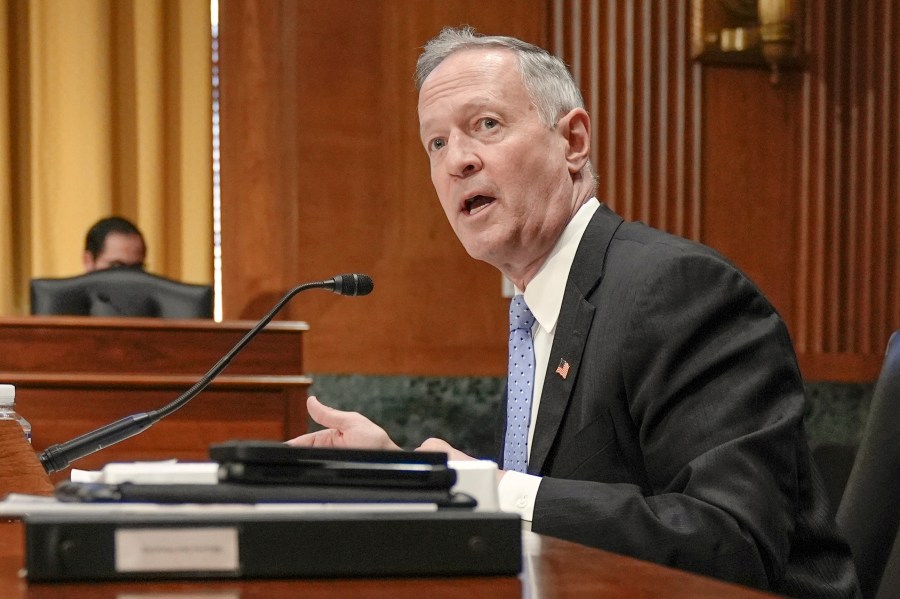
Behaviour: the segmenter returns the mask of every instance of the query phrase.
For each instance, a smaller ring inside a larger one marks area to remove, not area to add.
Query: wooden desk
[[[255,323],[133,318],[53,317],[0,318],[0,381],[17,385],[17,410],[33,424],[33,447],[39,451],[129,415],[163,407],[190,387],[245,335]],[[74,467],[92,469],[112,461],[207,458],[207,445],[231,438],[284,440],[307,431],[305,403],[311,381],[302,374],[302,335],[309,327],[303,322],[273,322],[257,335],[210,386],[186,406],[139,435],[74,463]],[[67,469],[53,476],[54,481],[69,477]]]
[[[28,584],[19,574],[23,567],[24,527],[20,521],[0,521],[0,595],[5,599],[112,599],[138,598],[270,599],[319,598],[440,599],[445,598],[500,599],[526,597],[533,599],[659,598],[674,599],[759,599],[770,595],[642,561],[531,533],[523,533],[523,573],[518,577],[488,577],[308,580],[212,580],[208,581],[51,584]],[[48,495],[50,488],[49,481],[13,422],[0,422],[0,497],[11,491]]]
[[[129,598],[164,599],[297,599],[336,598],[427,599],[501,599],[527,597],[531,599],[596,599],[600,598],[683,599],[760,599],[771,595],[552,538],[524,532],[525,567],[519,577],[491,577],[305,580],[259,580],[50,584],[29,584],[17,575],[22,566],[23,524],[17,523],[0,523],[0,587],[3,597],[10,599],[124,599]]]
[[[32,316],[28,317],[0,317],[0,372],[74,373],[117,374],[135,373],[172,375],[176,374],[199,375],[210,369],[255,323],[247,321],[216,322],[202,319],[185,320],[142,318],[60,317]],[[271,322],[233,361],[225,372],[229,374],[286,375],[303,375],[302,335],[309,328],[305,322]]]

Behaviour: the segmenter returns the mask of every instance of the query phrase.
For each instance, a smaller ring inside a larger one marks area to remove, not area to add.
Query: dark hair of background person
[[[112,216],[100,220],[91,227],[86,236],[85,245],[85,250],[91,253],[94,258],[97,258],[103,249],[106,238],[112,233],[133,234],[138,235],[146,248],[146,243],[140,230],[132,222],[122,217],[116,216]]]

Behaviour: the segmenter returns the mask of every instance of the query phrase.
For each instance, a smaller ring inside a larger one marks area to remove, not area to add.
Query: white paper
[[[248,504],[170,504],[111,502],[83,503],[61,502],[52,497],[17,494],[10,494],[0,504],[0,517],[20,518],[30,514],[43,513],[79,514],[100,513],[183,514],[208,514],[221,515],[255,513],[260,514],[278,513],[282,514],[323,513],[377,513],[434,512],[438,509],[436,504],[420,503],[270,503]]]

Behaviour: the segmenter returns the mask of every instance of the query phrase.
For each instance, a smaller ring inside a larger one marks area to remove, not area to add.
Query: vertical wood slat
[[[699,128],[694,121],[700,114],[695,102],[700,83],[698,73],[688,65],[687,0],[659,3],[648,0],[628,0],[611,4],[603,0],[553,0],[550,16],[554,52],[566,62],[580,86],[592,119],[592,159],[599,181],[598,197],[629,220],[638,220],[695,239],[700,237],[698,171],[695,167]]]
[[[871,326],[873,337],[868,340],[869,346],[878,348],[884,341],[878,333],[891,324],[900,325],[900,213],[900,123],[900,43],[895,34],[900,26],[900,14],[894,2],[883,1],[880,11],[873,8],[872,12],[878,35],[873,34],[872,65],[875,81],[872,97],[873,149],[872,193],[873,213],[875,221],[872,258],[877,265],[872,281],[871,302],[875,309]]]
[[[882,193],[879,197],[882,228],[884,240],[888,240],[891,233],[895,235],[900,227],[900,157],[900,94],[900,44],[895,33],[900,27],[900,11],[890,2],[885,2],[884,7],[883,53],[882,118],[880,130],[885,132],[893,129],[893,134],[882,134],[881,152],[882,162],[880,189]],[[900,323],[900,250],[896,247],[900,242],[895,241],[894,252],[888,255],[883,268],[882,286],[883,292],[881,303],[885,306],[885,322]]]
[[[900,325],[897,260],[900,255],[900,224],[897,211],[900,204],[898,146],[900,114],[897,85],[897,67],[900,43],[891,32],[898,30],[898,13],[891,0],[874,0],[870,2],[810,2],[807,13],[809,68],[804,81],[799,221],[800,253],[796,292],[799,320],[795,335],[799,351],[811,354],[834,354],[881,355],[886,342],[886,333]]]
[[[822,230],[813,223],[822,221],[817,208],[822,205],[821,198],[817,194],[822,192],[822,170],[812,168],[822,164],[822,160],[814,160],[813,155],[820,156],[822,152],[821,143],[822,135],[816,136],[820,144],[814,145],[813,127],[820,131],[823,124],[821,106],[812,104],[813,94],[821,100],[823,94],[817,94],[813,88],[819,82],[811,74],[821,63],[816,63],[815,56],[821,57],[823,51],[822,38],[818,37],[818,45],[813,45],[813,35],[806,35],[804,42],[804,55],[808,57],[811,64],[803,76],[801,108],[800,157],[798,203],[798,265],[796,295],[796,322],[794,333],[798,351],[815,351],[821,348],[820,337],[812,333],[810,322],[821,319],[822,299],[816,291],[821,289],[821,267],[810,259],[813,254],[821,255],[822,241],[816,233]],[[812,23],[812,3],[805,3],[804,23]]]
[[[840,217],[840,202],[835,199],[841,196],[842,176],[840,149],[842,148],[844,131],[840,111],[845,104],[840,97],[840,93],[843,88],[842,79],[844,72],[842,68],[843,56],[842,38],[844,30],[843,7],[841,2],[836,2],[832,4],[834,14],[833,21],[836,44],[829,44],[825,47],[833,51],[831,62],[831,79],[833,87],[826,96],[826,101],[831,100],[826,106],[830,127],[826,129],[826,136],[830,132],[830,137],[826,137],[827,151],[830,157],[829,164],[831,174],[829,190],[824,197],[827,203],[828,222],[826,228],[829,243],[826,249],[827,261],[825,288],[829,301],[823,329],[826,333],[826,345],[823,350],[840,346],[838,335],[840,330],[839,317],[840,274],[839,257],[842,251],[838,224]]]
[[[874,108],[871,95],[867,93],[854,120],[855,132],[858,141],[856,155],[852,166],[854,170],[851,178],[854,183],[855,193],[851,195],[860,199],[856,222],[860,236],[858,240],[857,263],[874,265],[872,244],[875,234],[873,228],[872,211],[874,207],[872,194],[873,174],[872,170],[873,148],[872,112]],[[861,309],[866,306],[873,307],[871,301],[871,281],[865,281],[866,269],[857,269],[852,278],[860,281],[859,293],[850,296],[850,313],[858,315],[855,326],[851,326],[852,346],[869,347],[871,342],[872,309]],[[862,62],[867,68],[859,73],[859,77],[854,89],[861,85],[867,89],[873,89],[877,87],[872,58],[872,47],[875,37],[874,22],[872,18],[873,5],[869,4],[855,29],[854,42],[856,58],[855,63]]]
[[[841,230],[845,236],[846,249],[840,256],[839,262],[846,275],[846,281],[858,282],[857,274],[859,239],[859,210],[862,199],[859,194],[858,177],[859,148],[860,144],[859,119],[860,106],[855,98],[848,101],[846,132],[846,156],[843,162],[846,167],[844,197],[834,203],[843,207],[843,220],[839,217],[835,223],[835,228]],[[847,33],[847,70],[845,88],[850,95],[860,86],[859,68],[854,67],[862,66],[859,54],[858,15],[853,11],[846,15]],[[854,293],[839,283],[840,292],[844,297],[844,309],[839,310],[838,337],[846,347],[856,347],[856,321],[859,315],[855,299],[858,293]]]

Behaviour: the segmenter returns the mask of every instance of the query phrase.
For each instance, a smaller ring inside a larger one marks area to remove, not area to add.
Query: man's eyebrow
[[[460,104],[454,109],[453,113],[466,113],[481,110],[491,103],[491,96],[479,96],[465,101]],[[436,119],[432,118],[427,118],[423,120],[420,118],[420,134]]]
[[[492,104],[492,100],[490,96],[482,96],[478,97],[472,98],[464,102],[460,106],[460,110],[467,110],[469,111],[482,109],[491,104]]]

